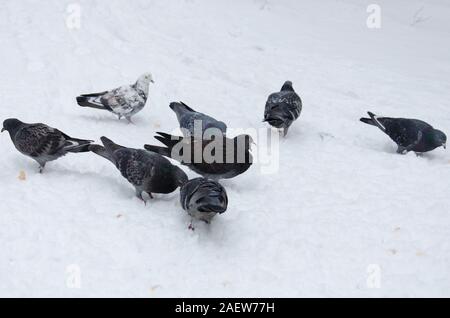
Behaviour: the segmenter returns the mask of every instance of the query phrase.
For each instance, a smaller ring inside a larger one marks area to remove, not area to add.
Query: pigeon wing
[[[267,118],[267,115],[273,110],[277,108],[283,108],[283,110],[288,112],[292,114],[293,118],[294,119],[298,118],[300,114],[302,107],[302,103],[300,98],[295,92],[289,91],[282,91],[284,92],[274,93],[270,95],[266,104],[264,116]]]
[[[45,155],[53,155],[59,152],[67,143],[67,141],[63,134],[58,130],[43,124],[32,124],[21,129],[15,137],[15,143],[20,151],[33,157],[37,157]]]
[[[124,115],[131,113],[135,108],[145,104],[145,96],[137,91],[134,87],[130,86],[124,86],[113,90],[102,96],[101,103],[106,107],[111,109],[114,113]]]
[[[135,186],[140,186],[144,185],[145,180],[151,178],[154,174],[155,163],[144,151],[140,151],[132,149],[121,149],[116,152],[116,164],[123,177],[127,179],[129,182]]]
[[[416,143],[418,139],[419,133],[423,128],[427,129],[429,125],[423,126],[421,122],[416,122],[410,119],[381,117],[383,118],[378,118],[378,121],[383,125],[385,129],[385,133],[395,142],[401,147],[408,148],[412,145]]]

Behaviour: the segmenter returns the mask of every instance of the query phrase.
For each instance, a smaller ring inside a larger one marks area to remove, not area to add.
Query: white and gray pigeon
[[[226,191],[222,185],[215,181],[204,178],[195,178],[184,183],[180,190],[180,199],[183,209],[194,219],[203,221],[209,224],[214,217],[218,214],[222,214],[226,212],[228,204],[228,199]],[[193,229],[192,221],[189,228]]]
[[[179,122],[182,132],[185,137],[194,136],[201,138],[204,136],[205,132],[213,134],[217,134],[219,132],[224,135],[226,134],[227,126],[224,122],[215,119],[205,114],[196,111],[191,108],[182,102],[173,102],[169,106],[175,113]],[[215,129],[218,131],[206,131],[209,129]]]
[[[135,187],[137,197],[145,202],[143,195],[145,191],[152,199],[152,193],[159,193],[166,194],[171,193],[188,180],[187,175],[178,167],[172,164],[169,160],[158,154],[140,149],[134,149],[121,146],[116,144],[112,141],[105,137],[100,138],[104,146],[98,145],[92,145],[88,148],[98,155],[112,162],[120,172],[125,179]]]
[[[371,112],[367,112],[370,118],[361,118],[360,121],[367,124],[372,125],[377,127],[389,136],[398,146],[397,153],[402,154],[408,153],[410,151],[414,151],[416,154],[430,151],[442,146],[442,147],[446,148],[447,137],[442,131],[435,129],[430,125],[422,120],[402,118],[394,118],[377,116]]]
[[[86,94],[77,97],[76,99],[79,106],[111,111],[110,112],[118,116],[119,120],[124,117],[131,123],[131,117],[141,111],[144,107],[147,101],[149,92],[149,84],[154,82],[151,73],[146,73],[141,76],[138,79],[134,84],[122,86],[109,91],[105,91],[100,93]]]
[[[265,106],[264,118],[263,122],[268,122],[271,126],[284,130],[284,136],[286,136],[289,129],[293,122],[300,116],[302,109],[302,103],[301,99],[295,91],[291,81],[286,81],[282,87],[280,92],[274,93],[269,96]]]
[[[41,123],[29,124],[23,122],[17,119],[11,118],[4,121],[2,131],[8,131],[12,141],[17,150],[23,154],[37,161],[39,165],[40,173],[42,173],[47,162],[55,160],[69,153],[75,153],[88,152],[90,143],[94,141],[73,138],[56,129]]]

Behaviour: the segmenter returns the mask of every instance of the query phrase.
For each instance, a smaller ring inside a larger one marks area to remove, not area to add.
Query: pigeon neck
[[[151,84],[147,81],[142,80],[138,80],[135,85],[136,89],[144,93],[144,94],[147,98],[149,91],[149,84]]]
[[[22,127],[22,124],[18,125],[17,125],[8,129],[8,133],[9,133],[11,138],[13,139],[17,133]]]

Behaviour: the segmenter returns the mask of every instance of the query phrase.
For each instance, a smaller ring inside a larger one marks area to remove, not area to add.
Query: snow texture
[[[356,0],[325,1],[272,0],[212,1],[87,0],[75,1],[4,0],[0,2],[0,59],[2,63],[0,118],[16,117],[26,122],[42,122],[75,136],[97,140],[104,134],[120,144],[137,148],[154,141],[155,131],[173,132],[179,125],[168,104],[179,99],[225,121],[230,128],[246,127],[267,128],[262,121],[267,95],[278,90],[285,80],[291,80],[304,103],[302,115],[292,126],[286,139],[281,140],[279,170],[273,174],[261,174],[257,165],[235,179],[223,181],[229,197],[228,211],[214,219],[211,225],[197,224],[195,232],[186,230],[190,220],[179,201],[179,192],[158,196],[146,206],[135,197],[134,190],[109,162],[92,154],[71,154],[49,164],[41,176],[34,161],[16,152],[7,133],[0,135],[0,197],[0,296],[87,297],[109,296],[142,297],[199,297],[258,296],[271,297],[336,296],[341,297],[450,296],[450,153],[441,148],[418,158],[412,153],[402,156],[395,153],[396,145],[381,132],[358,121],[369,110],[384,116],[419,118],[450,134],[450,20],[450,3],[446,0],[377,0],[381,8],[381,29],[371,29],[366,26],[368,2]],[[133,118],[135,125],[120,121],[109,113],[77,107],[75,99],[78,94],[134,82],[139,74],[150,71],[155,77],[147,107]],[[70,18],[79,11],[81,16],[80,24]],[[191,178],[197,175],[185,169]]]

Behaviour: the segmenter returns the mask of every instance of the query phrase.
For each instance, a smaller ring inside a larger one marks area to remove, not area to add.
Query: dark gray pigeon
[[[20,121],[20,120],[11,118],[4,121],[2,131],[8,131],[12,141],[17,150],[23,154],[35,160],[39,163],[39,170],[41,174],[47,162],[55,160],[69,153],[89,152],[88,146],[92,141],[73,138],[56,129],[41,123],[29,124]]]
[[[302,102],[300,98],[294,90],[291,81],[286,81],[282,87],[280,92],[274,93],[270,95],[266,103],[264,117],[264,122],[268,122],[270,125],[279,129],[283,129],[285,137],[293,122],[299,117],[302,110]]]
[[[446,149],[446,143],[447,137],[442,131],[435,129],[430,125],[423,121],[415,119],[380,117],[370,112],[368,112],[370,118],[361,118],[360,120],[364,123],[378,127],[380,129],[388,135],[398,146],[397,153],[404,154],[410,151],[413,151],[417,153],[423,153],[433,150],[438,147],[442,146]]]
[[[195,137],[185,138],[164,133],[158,132],[159,136],[154,137],[167,147],[162,147],[150,145],[144,145],[145,149],[155,152],[178,161],[195,172],[207,178],[215,180],[233,178],[247,171],[252,164],[253,160],[251,153],[252,137],[248,135],[240,135],[232,139],[227,138],[223,136],[212,139],[196,139]]]
[[[79,106],[100,109],[109,111],[118,116],[119,120],[124,117],[131,123],[131,117],[141,111],[145,106],[148,96],[150,83],[154,83],[151,73],[144,73],[133,85],[126,85],[112,90],[99,93],[87,94],[79,96],[76,99]]]
[[[152,193],[160,193],[164,194],[171,193],[188,180],[187,176],[179,167],[175,166],[168,160],[159,154],[140,149],[127,148],[116,144],[112,141],[105,137],[100,138],[104,146],[98,145],[92,145],[88,148],[98,155],[112,162],[120,172],[124,178],[134,186],[136,191],[136,196],[144,202],[143,194],[145,191],[152,199]]]
[[[183,133],[184,137],[195,136],[201,138],[202,138],[204,134],[207,129],[215,129],[219,130],[222,134],[226,134],[227,127],[225,123],[217,120],[209,116],[194,110],[182,102],[174,102],[170,104],[170,108],[174,111],[176,115]],[[194,135],[194,128],[197,127],[198,132]],[[198,126],[195,127],[196,122]]]
[[[209,224],[214,216],[224,213],[227,209],[228,203],[228,197],[225,188],[217,182],[203,178],[196,178],[186,182],[180,189],[180,199],[183,209],[194,219],[203,221]],[[192,223],[189,227],[193,229]]]

